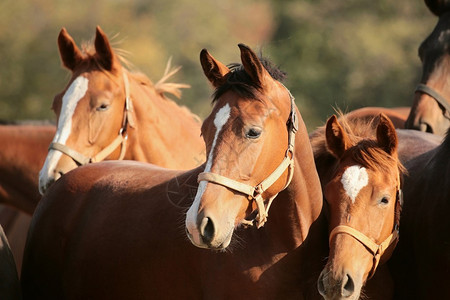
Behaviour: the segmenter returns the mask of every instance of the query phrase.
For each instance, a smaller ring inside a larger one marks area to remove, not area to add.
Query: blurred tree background
[[[238,42],[245,43],[269,58],[289,74],[286,85],[292,92],[310,131],[322,124],[333,111],[333,107],[350,110],[366,106],[408,106],[412,104],[413,90],[419,79],[421,70],[417,52],[418,46],[432,30],[437,20],[428,10],[422,0],[379,1],[365,0],[295,0],[212,0],[208,1],[190,0],[79,0],[75,2],[67,0],[3,0],[0,4],[0,53],[2,60],[0,71],[0,119],[7,120],[40,119],[55,119],[50,108],[54,95],[63,89],[69,79],[69,71],[62,69],[56,42],[60,29],[65,26],[78,45],[94,36],[96,26],[100,25],[112,40],[113,45],[128,52],[128,60],[132,62],[135,69],[145,73],[154,83],[161,77],[169,57],[173,57],[173,64],[184,66],[173,80],[190,84],[192,88],[184,91],[182,99],[178,101],[203,118],[211,111],[210,98],[212,91],[202,72],[198,58],[201,48],[207,48],[213,56],[225,63],[239,62]]]

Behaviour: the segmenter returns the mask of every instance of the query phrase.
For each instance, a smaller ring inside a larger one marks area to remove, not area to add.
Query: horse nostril
[[[200,227],[200,234],[204,243],[209,244],[213,240],[215,232],[214,231],[214,225],[211,219],[207,217],[204,217],[201,222]]]
[[[347,274],[344,279],[342,283],[341,295],[345,297],[350,297],[354,292],[355,287],[354,282],[352,278],[349,274]]]

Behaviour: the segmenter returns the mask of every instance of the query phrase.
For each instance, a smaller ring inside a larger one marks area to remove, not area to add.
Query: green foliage
[[[2,58],[0,73],[0,119],[55,119],[50,109],[53,96],[63,90],[69,78],[69,72],[61,67],[56,41],[60,29],[65,26],[78,44],[93,37],[96,25],[100,25],[112,40],[113,45],[126,51],[135,69],[140,70],[155,82],[161,77],[168,59],[172,56],[174,64],[184,66],[173,80],[190,84],[192,88],[185,91],[178,103],[186,105],[203,118],[210,112],[210,96],[212,91],[201,70],[198,57],[201,48],[207,48],[213,56],[225,63],[239,62],[238,42],[245,43],[257,50],[261,48],[263,53],[288,72],[287,85],[291,90],[310,130],[323,123],[336,106],[348,110],[364,106],[409,106],[412,101],[412,92],[420,74],[420,63],[416,55],[418,45],[432,29],[436,20],[420,0],[389,1],[351,0],[344,1],[326,0],[317,1],[237,0],[220,1],[166,0],[99,0],[95,1],[5,0],[0,3],[0,54]]]
[[[366,106],[381,106],[388,107],[412,105],[413,90],[418,81],[421,72],[417,49],[422,40],[431,32],[436,21],[422,1],[379,1],[359,0],[345,1],[323,0],[321,1],[285,1],[277,12],[278,27],[270,45],[270,50],[275,60],[288,71],[289,84],[310,130],[326,121],[326,118],[334,112],[333,107],[347,111]]]

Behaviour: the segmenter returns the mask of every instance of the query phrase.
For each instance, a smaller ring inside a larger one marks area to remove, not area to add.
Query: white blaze
[[[72,83],[62,98],[61,112],[57,126],[57,130],[54,137],[53,142],[64,144],[70,135],[72,126],[72,117],[79,101],[84,97],[88,88],[88,78],[79,75]],[[39,188],[41,195],[44,192],[48,181],[54,177],[53,173],[62,154],[60,151],[50,150],[43,167],[40,172],[39,181]]]
[[[355,166],[348,167],[343,174],[341,180],[343,187],[347,194],[351,199],[354,204],[355,200],[361,189],[365,187],[368,183],[368,174],[366,168],[357,165],[353,165]]]
[[[200,181],[197,192],[193,203],[189,209],[187,213],[186,220],[186,225],[196,244],[200,244],[199,235],[196,224],[196,219],[200,202],[207,185],[208,181]],[[216,115],[213,122],[216,128],[215,135],[207,161],[204,172],[208,172],[211,170],[214,150],[216,145],[217,139],[222,128],[224,124],[225,125],[229,118],[231,109],[228,103],[219,110]]]

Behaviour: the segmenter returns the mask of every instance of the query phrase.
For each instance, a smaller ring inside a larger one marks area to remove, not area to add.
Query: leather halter
[[[396,245],[399,239],[399,225],[401,208],[403,203],[403,198],[402,191],[400,187],[400,175],[399,178],[398,187],[396,197],[394,226],[392,232],[384,241],[379,244],[375,243],[372,238],[367,237],[366,235],[359,231],[349,226],[345,225],[339,225],[334,228],[331,232],[329,236],[329,243],[331,244],[332,239],[338,234],[347,234],[349,235],[361,243],[373,256],[373,264],[368,276],[368,280],[373,276],[376,270],[381,258],[386,250],[393,244]]]
[[[295,108],[295,99],[289,91],[291,103],[291,110],[289,119],[286,124],[288,129],[288,147],[283,160],[277,168],[264,180],[256,186],[252,186],[226,177],[219,174],[208,172],[203,172],[198,175],[198,182],[205,181],[221,185],[230,189],[246,195],[249,201],[255,201],[257,206],[257,216],[252,220],[243,220],[242,223],[246,225],[254,225],[258,228],[262,227],[267,220],[269,208],[273,200],[277,195],[277,194],[268,199],[267,207],[264,204],[264,200],[262,194],[278,180],[287,168],[289,172],[288,179],[283,189],[283,190],[289,185],[293,177],[294,165],[294,155],[295,135],[298,130],[298,120]]]
[[[447,99],[435,90],[424,84],[420,84],[416,87],[415,92],[420,92],[428,95],[434,99],[439,104],[444,108],[444,117],[450,120],[450,102],[447,101]]]
[[[131,109],[131,102],[129,84],[128,78],[124,71],[123,76],[126,97],[125,100],[125,104],[122,125],[117,137],[107,146],[98,153],[92,157],[88,157],[76,151],[64,144],[55,142],[52,142],[47,150],[54,150],[59,151],[65,154],[70,157],[76,162],[80,165],[83,165],[96,162],[99,162],[103,160],[116,150],[119,145],[121,145],[121,151],[118,160],[122,160],[124,158],[126,150],[126,143],[128,138],[127,131],[127,127],[129,120],[128,115]]]

